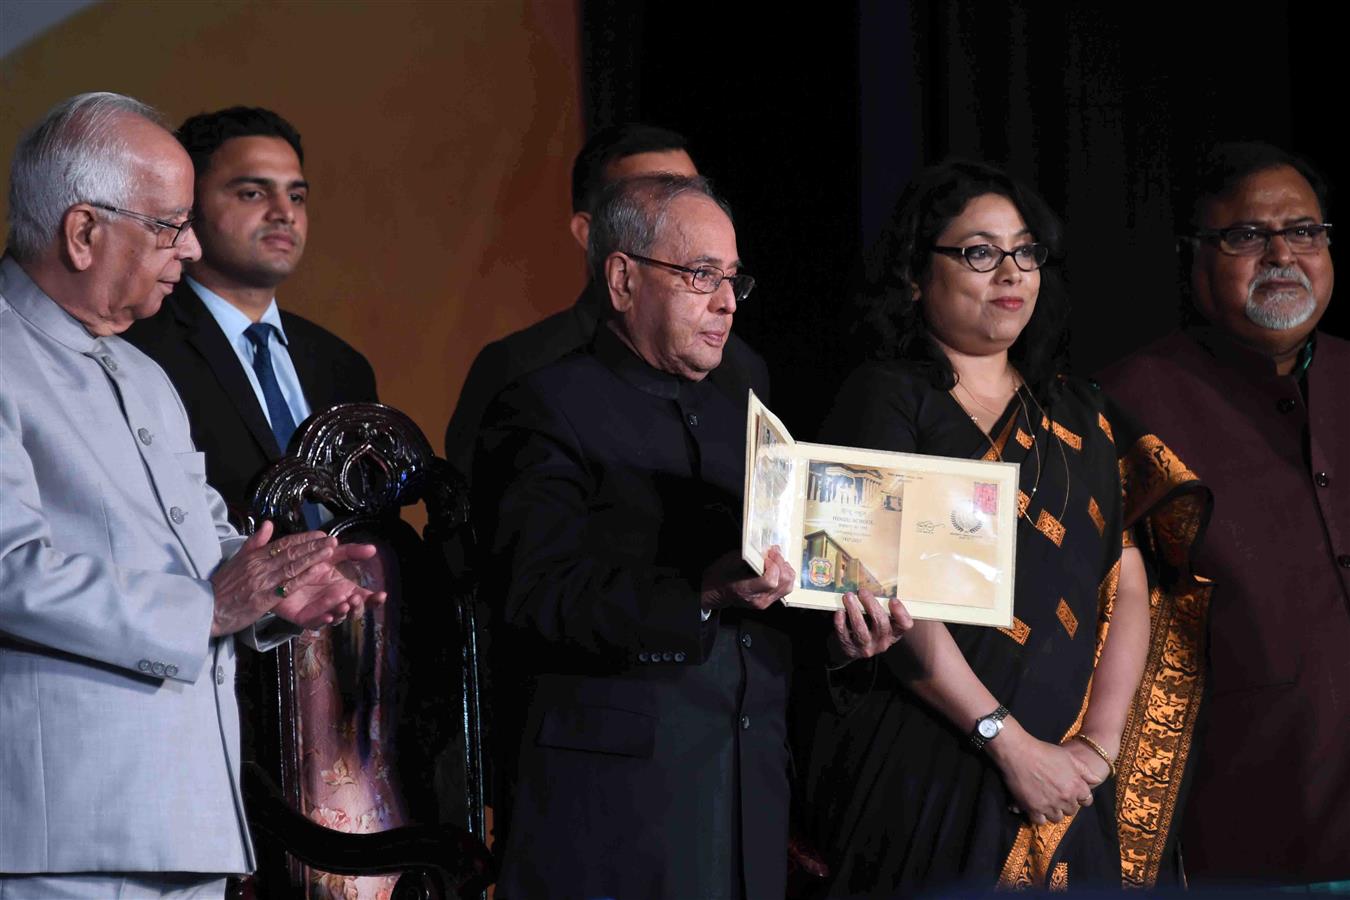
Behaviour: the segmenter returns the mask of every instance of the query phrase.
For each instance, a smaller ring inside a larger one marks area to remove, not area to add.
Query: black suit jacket
[[[485,411],[495,396],[505,387],[527,374],[588,346],[607,315],[608,295],[592,283],[587,285],[573,306],[485,346],[472,363],[445,435],[445,456],[466,478],[470,476],[473,452]],[[762,401],[768,403],[768,370],[761,356],[733,331],[726,345],[721,365],[709,375],[709,380],[739,402],[744,402],[747,390],[753,387]]]
[[[136,322],[123,336],[157,362],[166,371],[181,396],[189,416],[194,445],[206,455],[208,481],[234,509],[245,511],[254,481],[269,464],[283,455],[242,365],[213,316],[185,280],[176,287],[155,316]],[[377,400],[374,372],[365,358],[340,338],[302,317],[282,311],[282,318],[289,343],[287,347],[311,410],[316,412],[340,402]]]
[[[591,349],[535,371],[502,393],[487,413],[475,468],[474,507],[486,551],[483,597],[492,598],[497,727],[503,780],[496,816],[502,868],[496,893],[503,898],[543,896],[676,898],[741,896],[782,898],[785,881],[788,793],[785,715],[792,652],[783,609],[700,619],[701,574],[712,560],[739,548],[746,408],[709,382],[690,382],[653,370],[602,327]]]

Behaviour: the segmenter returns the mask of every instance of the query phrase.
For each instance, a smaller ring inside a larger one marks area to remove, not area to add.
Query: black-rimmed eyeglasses
[[[91,206],[140,221],[152,227],[156,234],[158,246],[162,249],[175,247],[181,239],[184,233],[193,227],[193,220],[191,216],[180,223],[171,222],[141,213],[102,203],[90,203]]]
[[[716,291],[724,280],[731,283],[735,300],[742,303],[755,287],[755,279],[747,274],[728,275],[720,268],[710,265],[703,265],[696,267],[689,267],[631,253],[625,252],[625,255],[640,263],[656,266],[687,275],[686,281],[695,293],[710,294]]]
[[[1206,242],[1218,247],[1224,254],[1240,256],[1252,256],[1264,254],[1269,247],[1271,240],[1277,236],[1282,238],[1294,254],[1309,254],[1317,252],[1329,246],[1333,226],[1329,223],[1308,223],[1275,230],[1244,225],[1220,229],[1202,230],[1193,235],[1189,240]]]
[[[963,247],[956,247],[935,245],[931,248],[933,252],[960,258],[974,271],[984,273],[997,269],[1006,257],[1012,257],[1015,264],[1022,271],[1029,272],[1039,269],[1047,262],[1049,255],[1049,248],[1044,244],[1030,243],[1006,250],[991,244],[979,244]]]

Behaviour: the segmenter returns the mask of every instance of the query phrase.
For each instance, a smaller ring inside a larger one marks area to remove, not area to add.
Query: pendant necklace
[[[1038,426],[1032,422],[1021,389],[1027,385],[1018,376],[1013,396],[1018,400],[1023,418],[1032,430],[1034,451],[1036,460],[1036,475],[1028,497],[1027,509],[1036,496],[1043,472],[1042,460],[1039,447]],[[1059,448],[1065,479],[1065,493],[1061,510],[1057,520],[1061,522],[1066,511],[1071,490],[1071,477],[1063,442],[1053,430],[1054,422],[1048,416],[1032,392],[1031,398],[1047,427],[1047,445],[1052,436]],[[949,393],[975,425],[979,428],[978,420],[960,399],[953,388]],[[999,461],[1003,461],[1002,453],[988,431],[980,428]],[[994,412],[977,399],[967,387],[965,391],[972,401],[988,412]],[[1030,524],[1034,524],[1025,509],[1019,509],[1019,514]]]
[[[1049,435],[1053,436],[1058,446],[1064,470],[1065,484],[1065,497],[1057,521],[1063,523],[1063,517],[1066,511],[1071,489],[1071,478],[1063,441],[1054,431],[1054,421],[1047,415],[1034,394],[1028,389],[1032,401],[1042,416],[1042,422],[1049,422],[1047,430]],[[1023,412],[1030,422],[1024,402],[1023,404]],[[1049,436],[1046,441],[1049,442]]]
[[[970,414],[969,410],[956,394],[954,389],[948,392],[985,437],[1000,462],[1004,461],[1000,450],[989,433],[979,426],[977,418]],[[1036,495],[1042,475],[1042,463],[1038,440],[1033,436],[1033,446],[1036,460],[1036,474],[1032,488],[1028,496],[1028,508],[1031,499]],[[1019,377],[1014,390],[1014,396],[1018,399],[1022,414],[1030,427],[1031,424],[1026,406],[1020,395],[1021,382]],[[1034,527],[1034,523],[1020,505],[1018,514]],[[988,410],[967,388],[966,393],[978,404]],[[1033,426],[1033,435],[1035,431]]]

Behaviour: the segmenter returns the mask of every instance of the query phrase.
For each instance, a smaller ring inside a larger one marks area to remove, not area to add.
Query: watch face
[[[999,731],[999,723],[991,719],[983,719],[978,723],[977,730],[980,736],[986,739],[992,739]]]

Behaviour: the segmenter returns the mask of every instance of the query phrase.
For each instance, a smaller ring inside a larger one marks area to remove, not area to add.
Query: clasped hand
[[[386,600],[385,592],[373,592],[358,585],[337,569],[342,563],[359,561],[375,556],[376,547],[366,544],[343,544],[321,532],[305,532],[271,541],[274,525],[266,520],[233,557],[222,564],[211,577],[215,601],[211,633],[215,637],[234,633],[248,627],[269,612],[305,629],[341,622],[349,616],[360,617],[367,605],[379,605]]]
[[[1063,746],[1037,740],[1012,720],[1008,720],[1003,732],[986,747],[1001,770],[1017,811],[1023,812],[1034,825],[1060,821],[1092,803],[1092,790],[1106,779],[1110,769],[1102,759],[1075,741]]]

